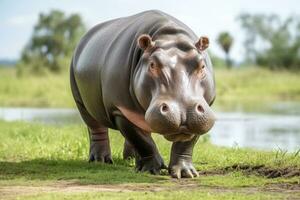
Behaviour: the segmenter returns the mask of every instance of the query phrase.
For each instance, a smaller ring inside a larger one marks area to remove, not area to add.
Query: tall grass
[[[255,67],[247,67],[249,68],[235,69],[230,70],[222,69],[217,69],[215,72],[216,76],[217,94],[218,100],[222,102],[227,102],[231,101],[238,102],[252,102],[250,101],[259,102],[282,101],[288,100],[293,101],[300,100],[300,72],[283,71],[272,71],[267,69],[263,69]]]
[[[58,74],[55,75],[51,74],[46,74],[42,76],[32,75],[25,75],[18,77],[15,69],[0,68],[0,106],[28,107],[73,107],[75,106],[70,89],[68,73]]]

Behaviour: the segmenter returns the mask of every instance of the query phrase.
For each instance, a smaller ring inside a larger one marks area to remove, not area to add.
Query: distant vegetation
[[[300,22],[298,18],[294,17],[282,20],[276,15],[256,15],[242,14],[238,18],[241,25],[246,34],[245,43],[246,52],[245,69],[235,70],[216,69],[217,93],[217,103],[225,104],[238,102],[243,103],[247,101],[267,101],[300,100],[300,72],[289,72],[282,69],[296,69],[300,70]],[[76,45],[86,30],[82,18],[77,14],[65,15],[62,11],[54,10],[48,13],[41,13],[34,29],[32,36],[23,50],[22,56],[20,60],[17,64],[17,69],[4,68],[0,69],[0,106],[63,107],[73,107],[74,103],[69,86],[68,72],[70,59]],[[233,63],[234,59],[229,57],[234,41],[233,37],[229,32],[224,31],[216,38],[226,56],[225,60],[211,54],[214,66],[229,66]],[[30,74],[43,74],[44,76],[31,77]],[[257,68],[281,69],[276,71],[271,71],[267,69],[259,69]],[[26,74],[26,76],[18,77],[19,74]],[[254,68],[248,67],[254,65],[259,67]]]
[[[217,91],[217,98],[215,104],[225,107],[229,105],[270,102],[283,101],[287,100],[292,101],[300,101],[300,72],[292,72],[280,70],[274,71],[267,69],[261,69],[253,67],[247,67],[239,69],[231,70],[215,68]],[[0,106],[44,107],[75,107],[70,88],[68,74],[66,71],[59,74],[48,73],[43,76],[27,76],[17,77],[15,68],[0,68]]]
[[[244,13],[237,18],[244,32],[245,36],[244,46],[245,48],[245,60],[241,63],[244,65],[255,65],[272,69],[278,69],[280,68],[298,70],[300,69],[300,21],[299,16],[295,16],[283,19],[276,15],[268,15],[260,14],[252,15]],[[44,74],[50,72],[60,73],[62,71],[67,71],[70,63],[71,56],[80,38],[86,30],[81,16],[77,14],[66,15],[61,11],[55,9],[48,13],[41,13],[37,22],[34,27],[32,36],[23,50],[21,58],[17,65],[18,67],[18,74],[22,74],[27,71],[31,74]],[[229,56],[234,42],[234,38],[227,30],[220,33],[216,39],[225,54],[225,60],[216,56],[211,52],[213,64],[218,67],[223,66],[231,67],[234,63],[234,59]]]
[[[48,73],[41,76],[37,76],[25,75],[18,77],[16,72],[16,68],[0,68],[0,106],[29,107],[74,107],[74,100],[73,100],[69,83],[68,73],[65,72],[57,74]]]
[[[231,33],[225,32],[221,32],[218,37],[217,40],[219,44],[225,53],[226,59],[225,57],[226,62],[226,66],[229,68],[230,68],[232,64],[229,56],[230,51],[233,44],[233,37],[229,34]]]
[[[241,14],[238,19],[245,33],[246,38],[244,44],[246,51],[246,58],[247,60],[260,66],[264,66],[273,69],[283,68],[288,69],[295,69],[300,70],[300,20],[298,16],[290,17],[286,19],[282,20],[276,15],[266,15],[262,14],[256,15],[245,14]]]
[[[19,71],[20,73],[27,69],[31,72],[39,74],[47,69],[53,72],[59,72],[63,70],[63,69],[67,69],[68,63],[76,45],[81,37],[85,31],[85,27],[81,18],[78,14],[73,14],[66,16],[62,11],[54,10],[47,14],[43,13],[40,13],[38,21],[34,28],[33,34],[30,40],[26,46],[23,50],[20,63],[18,63]]]

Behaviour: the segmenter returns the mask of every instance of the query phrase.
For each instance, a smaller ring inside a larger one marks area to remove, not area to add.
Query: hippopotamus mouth
[[[166,138],[169,141],[173,142],[177,142],[179,141],[183,142],[191,140],[195,135],[196,134],[180,133],[174,133],[176,134],[171,134],[163,135],[165,139]]]
[[[187,127],[184,125],[183,125],[179,127],[178,131],[174,133],[164,134],[163,136],[168,140],[172,142],[182,141],[182,142],[191,140],[196,134],[189,131]]]

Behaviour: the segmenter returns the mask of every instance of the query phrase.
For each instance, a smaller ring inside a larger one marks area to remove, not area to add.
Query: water
[[[58,108],[60,109],[46,108],[0,108],[0,119],[7,121],[16,121],[14,120],[33,122],[39,122],[58,125],[68,124],[73,123],[77,123],[81,122],[81,119],[79,114],[77,110],[75,109],[66,109]]]
[[[296,151],[300,148],[300,117],[298,116],[275,114],[277,115],[271,114],[244,113],[234,112],[227,112],[225,113],[219,113],[218,116],[219,119],[211,131],[210,138],[212,143],[217,145],[235,147],[247,147],[259,149],[273,150]]]
[[[300,104],[296,103],[278,103],[260,108],[251,108],[251,112],[246,108],[239,106],[221,111],[217,112],[217,120],[215,125],[209,134],[211,142],[216,145],[234,147],[248,147],[257,149],[272,150],[278,150],[294,152],[300,149]],[[74,123],[82,123],[82,121],[77,110],[73,109],[51,109],[29,108],[0,108],[0,119],[3,119],[7,121],[20,120],[32,122],[38,122],[55,124],[60,125]]]

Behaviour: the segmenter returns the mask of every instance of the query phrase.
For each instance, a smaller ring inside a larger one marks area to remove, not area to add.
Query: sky
[[[110,19],[131,15],[147,10],[156,9],[163,11],[177,18],[189,26],[194,32],[200,36],[205,35],[210,38],[210,50],[215,54],[224,58],[223,52],[215,40],[221,31],[228,31],[234,36],[234,43],[231,53],[231,57],[236,61],[241,61],[245,53],[243,47],[243,42],[244,34],[237,19],[238,15],[245,12],[252,14],[277,14],[283,18],[293,15],[300,15],[300,0],[262,0],[258,1],[240,0],[229,0],[225,1],[215,0],[182,0],[180,1],[170,0],[86,0],[82,1],[78,0],[0,0],[0,59],[18,59],[23,48],[30,39],[34,25],[38,19],[38,14],[42,12],[47,13],[53,9],[58,9],[68,13],[79,13],[83,19],[88,28]]]

